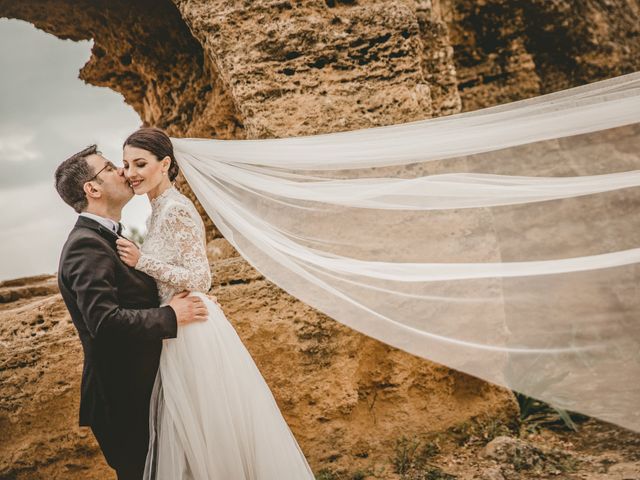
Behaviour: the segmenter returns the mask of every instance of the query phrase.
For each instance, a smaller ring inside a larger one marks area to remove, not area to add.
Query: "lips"
[[[139,180],[135,181],[130,181],[130,184],[132,188],[136,188],[137,187],[141,184],[143,180]]]

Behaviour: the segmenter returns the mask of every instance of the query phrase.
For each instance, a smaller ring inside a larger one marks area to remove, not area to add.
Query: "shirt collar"
[[[106,228],[115,233],[117,233],[119,223],[111,219],[87,212],[81,212],[80,215],[94,220],[102,225]]]

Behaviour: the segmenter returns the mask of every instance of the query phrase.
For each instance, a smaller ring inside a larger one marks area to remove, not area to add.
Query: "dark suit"
[[[58,282],[61,293],[79,335],[84,353],[79,419],[81,425],[91,426],[108,463],[117,471],[119,479],[141,479],[149,440],[149,401],[158,366],[163,339],[177,337],[177,323],[174,310],[168,306],[158,308],[158,295],[155,281],[145,274],[127,266],[118,258],[115,241],[118,235],[91,219],[80,215],[62,250],[58,272]]]

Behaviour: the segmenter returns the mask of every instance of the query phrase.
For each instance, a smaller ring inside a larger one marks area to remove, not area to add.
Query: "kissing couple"
[[[84,354],[79,417],[80,426],[90,426],[108,464],[116,471],[118,480],[311,480],[315,478],[300,448],[281,413],[266,382],[216,300],[207,296],[211,283],[211,271],[207,256],[204,224],[193,203],[176,189],[173,183],[179,172],[171,140],[160,128],[141,128],[124,140],[122,166],[118,167],[100,154],[95,144],[61,162],[55,173],[55,187],[62,199],[80,215],[63,247],[58,270],[58,285],[82,344]],[[152,211],[147,223],[147,235],[141,248],[121,235],[121,210],[135,194],[148,196]]]

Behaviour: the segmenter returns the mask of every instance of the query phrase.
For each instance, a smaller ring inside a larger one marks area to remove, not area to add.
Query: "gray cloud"
[[[92,42],[88,41],[76,42],[62,40],[36,29],[30,24],[16,20],[0,19],[0,174],[0,197],[3,201],[0,217],[4,230],[0,238],[3,260],[0,266],[0,279],[55,271],[60,249],[70,227],[75,222],[75,213],[58,198],[53,187],[53,173],[60,162],[89,144],[97,143],[105,156],[119,164],[121,159],[121,143],[126,136],[140,125],[140,119],[119,94],[108,89],[88,85],[78,78],[78,71],[89,59]],[[146,198],[136,197],[125,210],[122,221],[126,224],[142,229],[149,210]]]
[[[104,151],[111,149],[116,161],[120,156],[118,145],[123,138],[140,124],[139,118],[118,94],[108,89],[88,85],[78,78],[78,71],[90,57],[91,41],[74,42],[60,39],[38,30],[26,22],[3,19],[0,23],[0,63],[3,73],[0,77],[0,181],[0,187],[34,184],[51,178],[57,164],[86,145],[97,142]],[[27,151],[20,151],[16,146],[21,144]],[[30,143],[24,144],[24,138],[31,138]]]

